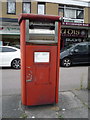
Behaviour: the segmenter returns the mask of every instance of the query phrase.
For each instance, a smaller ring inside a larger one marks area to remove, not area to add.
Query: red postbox
[[[20,30],[21,36],[20,34],[21,53],[21,88],[22,104],[31,106],[34,105],[38,105],[49,104],[58,103],[58,94],[59,76],[59,70],[60,52],[60,26],[61,28],[60,16],[53,16],[43,15],[25,14],[20,14],[19,21],[20,26]]]

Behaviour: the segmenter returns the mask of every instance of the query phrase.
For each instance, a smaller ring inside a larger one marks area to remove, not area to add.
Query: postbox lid
[[[47,21],[52,21],[52,22],[56,21],[60,21],[61,19],[61,17],[60,16],[50,15],[41,15],[33,14],[21,13],[19,16],[18,20],[19,24],[20,24],[22,20],[29,19],[33,21],[36,21],[34,20],[39,21],[44,21],[42,20]]]

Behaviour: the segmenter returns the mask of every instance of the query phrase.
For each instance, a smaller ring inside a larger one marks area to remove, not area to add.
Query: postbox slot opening
[[[50,22],[44,21],[46,22],[41,21],[35,22],[37,21],[28,21],[30,20],[26,21],[26,27],[27,25],[26,31],[27,29],[26,34],[27,37],[26,42],[30,43],[43,44],[56,44],[58,42],[57,37],[57,26],[55,22],[52,22],[48,21]]]
[[[29,27],[31,29],[39,29],[37,28],[42,29],[47,29],[54,30],[55,29],[55,25],[54,24],[56,23],[46,23],[40,22],[42,23],[38,22],[34,23],[36,22],[30,22]]]

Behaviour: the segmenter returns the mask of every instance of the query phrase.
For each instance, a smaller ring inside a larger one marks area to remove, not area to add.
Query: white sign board
[[[13,26],[15,27],[10,27],[6,26],[4,27],[0,26],[0,32],[1,36],[3,34],[9,34],[13,35],[11,34],[16,35],[20,35],[20,28],[16,26],[17,27]]]
[[[49,63],[50,52],[34,52],[34,62],[37,63],[45,63],[43,62],[48,63]]]

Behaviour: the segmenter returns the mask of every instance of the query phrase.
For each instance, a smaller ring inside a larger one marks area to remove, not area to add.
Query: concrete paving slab
[[[59,112],[59,116],[62,116],[62,118],[88,118],[88,108],[86,107],[80,107],[82,108],[77,107],[79,108],[68,109],[70,110],[61,111]]]
[[[69,91],[65,92],[60,92],[59,95],[59,100],[58,104],[49,105],[39,106],[29,107],[25,107],[25,113],[26,113],[28,118],[88,118],[88,107],[84,105],[80,99],[78,99],[78,98],[73,92]]]
[[[89,101],[88,96],[88,92],[89,94],[88,90],[84,89],[80,90],[76,90],[72,91],[78,98],[79,99],[85,104],[88,105],[88,99]]]
[[[17,118],[21,117],[24,112],[20,107],[21,105],[21,96],[19,95],[13,95],[9,96],[2,96],[2,118]]]
[[[58,106],[62,109],[69,109],[67,110],[74,108],[83,107],[83,105],[81,101],[76,97],[78,96],[75,96],[72,92],[68,91],[66,92],[60,92],[59,95],[59,99]]]
[[[57,111],[55,110],[59,109],[54,105],[42,105],[44,106],[39,106],[29,107],[26,109],[25,110],[26,115],[27,113],[28,118],[58,118],[57,115]]]

